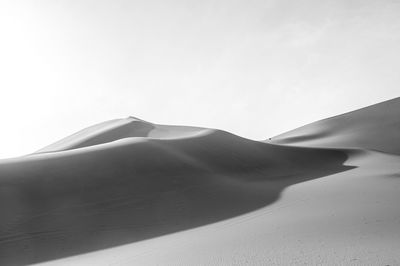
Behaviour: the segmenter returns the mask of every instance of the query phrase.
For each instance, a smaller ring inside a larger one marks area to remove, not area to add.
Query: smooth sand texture
[[[396,107],[398,99],[333,118],[321,121],[315,132],[311,130],[287,133],[287,137],[307,135],[301,142],[310,141],[313,147],[296,147],[293,138],[289,141],[282,135],[268,143],[248,140],[223,131],[191,127],[156,125],[134,118],[109,121],[86,129],[28,156],[0,161],[0,265],[20,265],[44,262],[54,265],[319,265],[400,265],[400,213],[398,205],[400,198],[400,157],[392,151],[400,151],[399,134],[387,132],[399,130],[400,107]],[[336,142],[323,142],[324,125],[333,133]],[[371,136],[378,135],[381,127],[383,137],[363,146]],[[340,116],[353,122],[348,124],[339,121]],[[361,130],[367,124],[372,130]],[[315,135],[315,142],[309,135]]]
[[[301,146],[314,147],[322,147],[345,148],[353,147],[362,149],[375,150],[400,155],[400,97],[358,110],[313,123],[288,132],[273,138],[271,143]]]

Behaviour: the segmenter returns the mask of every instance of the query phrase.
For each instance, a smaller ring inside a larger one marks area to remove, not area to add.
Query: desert
[[[158,125],[133,117],[111,120],[89,127],[27,156],[0,160],[0,265],[26,265],[30,264],[53,265],[301,265],[399,265],[400,221],[399,201],[400,179],[400,98],[391,100],[313,123],[265,140],[256,141],[240,137],[222,130],[197,127]]]

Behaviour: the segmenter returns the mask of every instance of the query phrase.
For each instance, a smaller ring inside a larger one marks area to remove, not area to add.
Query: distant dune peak
[[[41,153],[56,152],[81,148],[102,144],[108,143],[119,140],[129,138],[142,138],[165,139],[184,138],[194,136],[198,134],[203,133],[209,129],[186,126],[160,125],[154,124],[133,116],[129,116],[126,118],[116,119],[103,122],[84,129],[39,150],[35,153]]]
[[[129,115],[131,116],[129,116],[125,119],[129,120],[138,121],[146,123],[149,123],[152,124],[149,122],[134,116]]]

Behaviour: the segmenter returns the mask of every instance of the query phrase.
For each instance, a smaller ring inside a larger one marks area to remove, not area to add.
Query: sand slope
[[[317,265],[399,265],[397,245],[400,241],[400,213],[396,204],[400,199],[400,157],[395,154],[400,149],[396,125],[400,112],[397,99],[319,122],[274,138],[272,143],[248,140],[220,130],[193,127],[158,125],[135,118],[117,119],[92,126],[28,156],[0,161],[0,265],[22,265],[44,262],[53,265],[296,265],[300,264]],[[377,141],[375,135],[384,136]]]
[[[358,110],[320,121],[307,125],[272,138],[272,143],[313,147],[323,147],[346,148],[352,147],[380,151],[400,155],[400,98],[396,98],[391,100],[374,105]]]

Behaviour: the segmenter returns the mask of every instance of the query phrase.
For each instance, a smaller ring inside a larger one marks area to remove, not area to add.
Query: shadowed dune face
[[[0,265],[21,265],[50,260],[147,239],[219,221],[249,212],[273,203],[284,188],[294,184],[348,170],[354,168],[343,164],[347,159],[346,153],[338,150],[316,149],[272,145],[245,139],[222,131],[191,128],[139,124],[140,130],[130,129],[128,136],[123,134],[127,130],[124,126],[105,131],[105,136],[100,133],[90,132],[89,136],[75,136],[47,149],[42,149],[44,153],[0,162],[0,209],[2,216],[0,223]],[[67,151],[51,152],[58,149]]]
[[[273,138],[271,143],[301,146],[314,147],[343,148],[362,148],[400,155],[400,117],[400,98],[397,98],[348,113],[313,123],[288,132]]]

